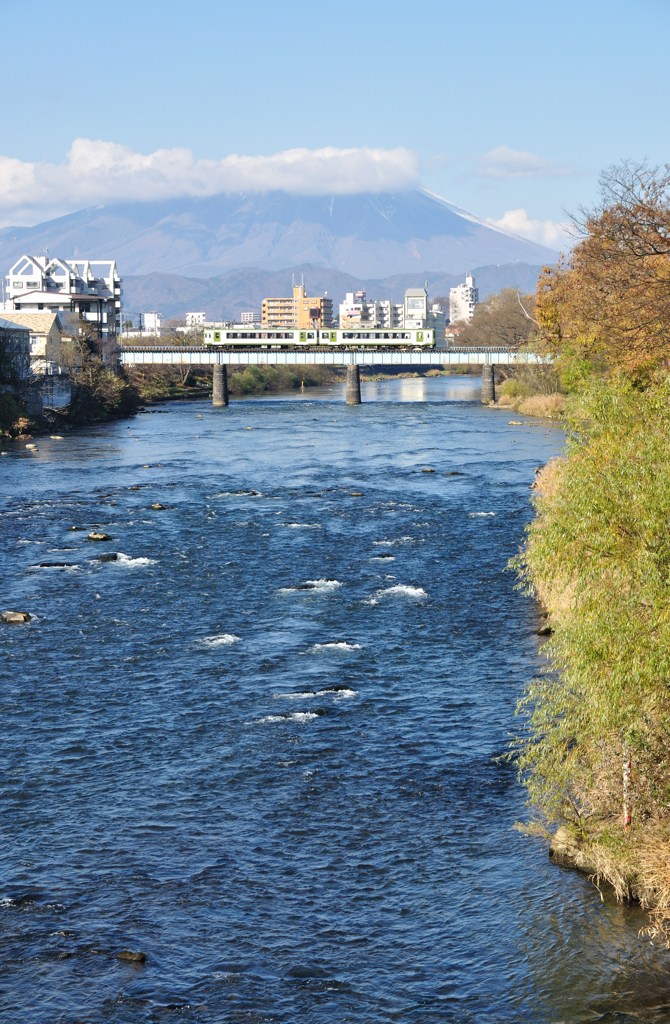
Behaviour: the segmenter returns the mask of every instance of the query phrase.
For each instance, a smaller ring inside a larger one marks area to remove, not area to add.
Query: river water
[[[514,703],[540,664],[534,604],[516,590],[506,564],[522,540],[535,467],[561,449],[561,432],[538,422],[511,425],[507,413],[481,408],[472,378],[433,378],[363,385],[364,405],[348,409],[340,387],[235,402],[225,411],[203,402],[166,405],[125,421],[26,446],[7,442],[0,462],[3,607],[31,611],[30,625],[1,627],[0,920],[0,1021],[36,1024],[180,1022],[253,1024],[483,1024],[662,1021],[670,1019],[669,955],[637,936],[645,917],[600,896],[585,878],[550,865],[544,847],[513,829],[527,811],[513,768],[500,759],[515,728]],[[144,963],[118,959],[124,949],[145,954]],[[109,534],[107,543],[87,540],[92,529]]]

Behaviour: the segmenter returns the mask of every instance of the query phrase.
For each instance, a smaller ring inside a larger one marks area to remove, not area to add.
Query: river
[[[527,681],[541,668],[536,610],[505,566],[522,541],[535,468],[561,449],[563,435],[549,425],[481,407],[473,378],[392,380],[363,386],[363,406],[347,408],[340,387],[235,401],[224,411],[203,402],[167,404],[125,421],[35,441],[36,451],[8,441],[0,458],[3,607],[30,611],[30,624],[1,627],[0,922],[0,1020],[19,1024],[139,1024],[174,1021],[196,1024],[545,1024],[666,1022],[670,1013],[670,956],[637,936],[645,916],[617,905],[580,875],[552,866],[542,845],[513,828],[528,812],[513,767],[501,759],[516,727],[514,706]],[[123,950],[145,954],[145,962],[118,959]],[[91,530],[109,534],[106,543],[87,540]]]

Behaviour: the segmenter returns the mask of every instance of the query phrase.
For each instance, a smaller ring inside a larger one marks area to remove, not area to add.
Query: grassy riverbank
[[[522,578],[544,604],[554,633],[545,649],[552,662],[545,675],[531,685],[521,707],[528,728],[520,744],[520,764],[533,806],[547,826],[562,824],[559,854],[612,885],[621,898],[636,898],[652,910],[652,933],[670,935],[670,762],[667,755],[670,728],[670,388],[666,382],[639,392],[629,384],[608,383],[593,387],[582,399],[579,421],[574,423],[566,457],[549,464],[539,476],[535,517],[525,549],[517,563]]]
[[[547,671],[530,685],[519,709],[522,728],[517,747],[521,774],[528,788],[535,829],[554,836],[552,847],[557,860],[586,870],[596,881],[610,883],[619,899],[634,899],[650,910],[649,934],[670,943],[670,460],[670,306],[667,287],[670,262],[670,174],[659,178],[644,168],[623,166],[603,177],[604,201],[583,223],[584,236],[565,263],[545,275],[537,297],[538,342],[555,357],[554,367],[566,399],[567,454],[545,467],[536,480],[536,516],[516,565],[522,581],[544,606],[553,635],[546,645]]]

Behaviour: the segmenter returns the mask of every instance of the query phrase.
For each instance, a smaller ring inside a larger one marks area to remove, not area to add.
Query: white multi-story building
[[[100,337],[104,353],[115,340],[120,328],[121,280],[114,260],[67,260],[46,256],[23,255],[11,268],[5,281],[4,311],[53,312],[73,316],[94,328]]]
[[[374,320],[374,304],[368,302],[364,291],[345,293],[345,300],[339,304],[339,323],[340,327],[366,326],[372,328],[376,326]]]
[[[365,291],[346,293],[344,301],[339,304],[339,321],[340,327],[361,327],[393,329],[402,326],[403,318],[403,306],[387,300],[368,301]]]
[[[403,327],[408,328],[420,328],[426,326],[428,315],[428,298],[426,288],[408,288],[405,293],[404,302],[404,308]]]
[[[196,312],[187,312],[185,315],[185,324],[186,328],[194,328],[204,326],[205,322],[205,311],[198,311]],[[260,313],[259,318],[260,320]]]
[[[476,306],[479,301],[478,290],[475,285],[475,280],[472,274],[467,274],[464,283],[452,288],[449,295],[450,305],[450,323],[461,322],[470,323]]]
[[[245,324],[261,324],[261,311],[243,311],[240,315],[240,323]]]
[[[160,314],[156,311],[140,313],[140,332],[144,334],[152,334],[156,335],[160,334],[161,324]]]
[[[404,318],[404,305],[400,303],[394,303],[389,300],[375,300],[375,320],[379,328],[394,329],[402,326]]]

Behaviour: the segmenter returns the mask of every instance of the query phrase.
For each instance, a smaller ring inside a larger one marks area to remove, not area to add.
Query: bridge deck
[[[452,365],[517,365],[540,364],[550,362],[549,358],[532,353],[519,352],[503,348],[461,349],[456,348],[413,351],[404,351],[377,349],[347,350],[322,348],[229,350],[210,347],[175,346],[170,347],[122,347],[120,353],[121,365],[191,365],[195,366],[234,365],[256,365],[283,366],[287,365],[374,366],[437,367]]]

